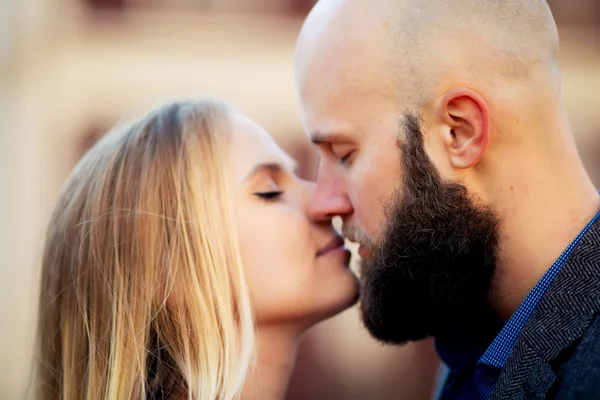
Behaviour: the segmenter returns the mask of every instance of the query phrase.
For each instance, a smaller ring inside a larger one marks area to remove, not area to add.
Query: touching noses
[[[320,167],[317,176],[316,185],[313,191],[309,206],[309,214],[312,219],[319,222],[329,221],[336,216],[347,216],[353,212],[353,207],[343,185],[341,179],[334,176],[321,168]]]

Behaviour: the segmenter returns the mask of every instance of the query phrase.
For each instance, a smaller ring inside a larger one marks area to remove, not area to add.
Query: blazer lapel
[[[582,238],[538,305],[532,316],[523,329],[489,399],[541,399],[546,397],[551,391],[556,379],[554,364],[563,364],[559,361],[567,356],[572,347],[584,334],[593,319],[600,310],[600,219],[590,229]]]
[[[555,381],[555,374],[550,364],[539,355],[536,350],[525,342],[519,341],[515,347],[500,376],[490,398],[495,400],[498,399],[508,400],[519,399],[543,399],[551,389]]]

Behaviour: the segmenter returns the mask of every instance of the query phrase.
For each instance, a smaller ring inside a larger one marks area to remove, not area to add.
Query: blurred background
[[[115,122],[137,114],[165,100],[206,94],[226,98],[269,130],[282,146],[301,162],[305,177],[314,173],[315,154],[305,138],[300,125],[293,79],[293,46],[303,19],[315,1],[311,0],[0,0],[0,322],[0,399],[21,399],[30,376],[38,267],[44,230],[62,182],[82,154]],[[303,343],[290,390],[289,399],[430,399],[438,370],[438,361],[429,341],[400,348],[383,347],[369,338],[354,309],[314,328]],[[600,182],[600,0],[551,0],[550,4],[559,24],[562,43],[561,64],[565,99],[581,154],[598,187]]]

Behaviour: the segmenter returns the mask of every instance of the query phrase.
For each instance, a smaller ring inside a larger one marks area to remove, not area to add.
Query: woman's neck
[[[256,362],[249,372],[244,388],[242,398],[244,400],[280,400],[285,399],[288,383],[294,366],[296,354],[301,335],[295,330],[277,326],[258,327],[256,342]]]

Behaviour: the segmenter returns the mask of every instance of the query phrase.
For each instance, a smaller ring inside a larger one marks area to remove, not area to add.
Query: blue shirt
[[[593,224],[600,216],[600,211],[580,233],[538,282],[512,316],[494,337],[493,332],[498,332],[499,321],[487,316],[488,320],[483,320],[479,330],[474,332],[458,332],[452,336],[436,339],[436,346],[440,356],[449,369],[448,377],[441,394],[444,399],[486,399],[490,396],[499,376],[511,353],[520,332],[529,319],[553,280],[561,269],[581,239]]]

